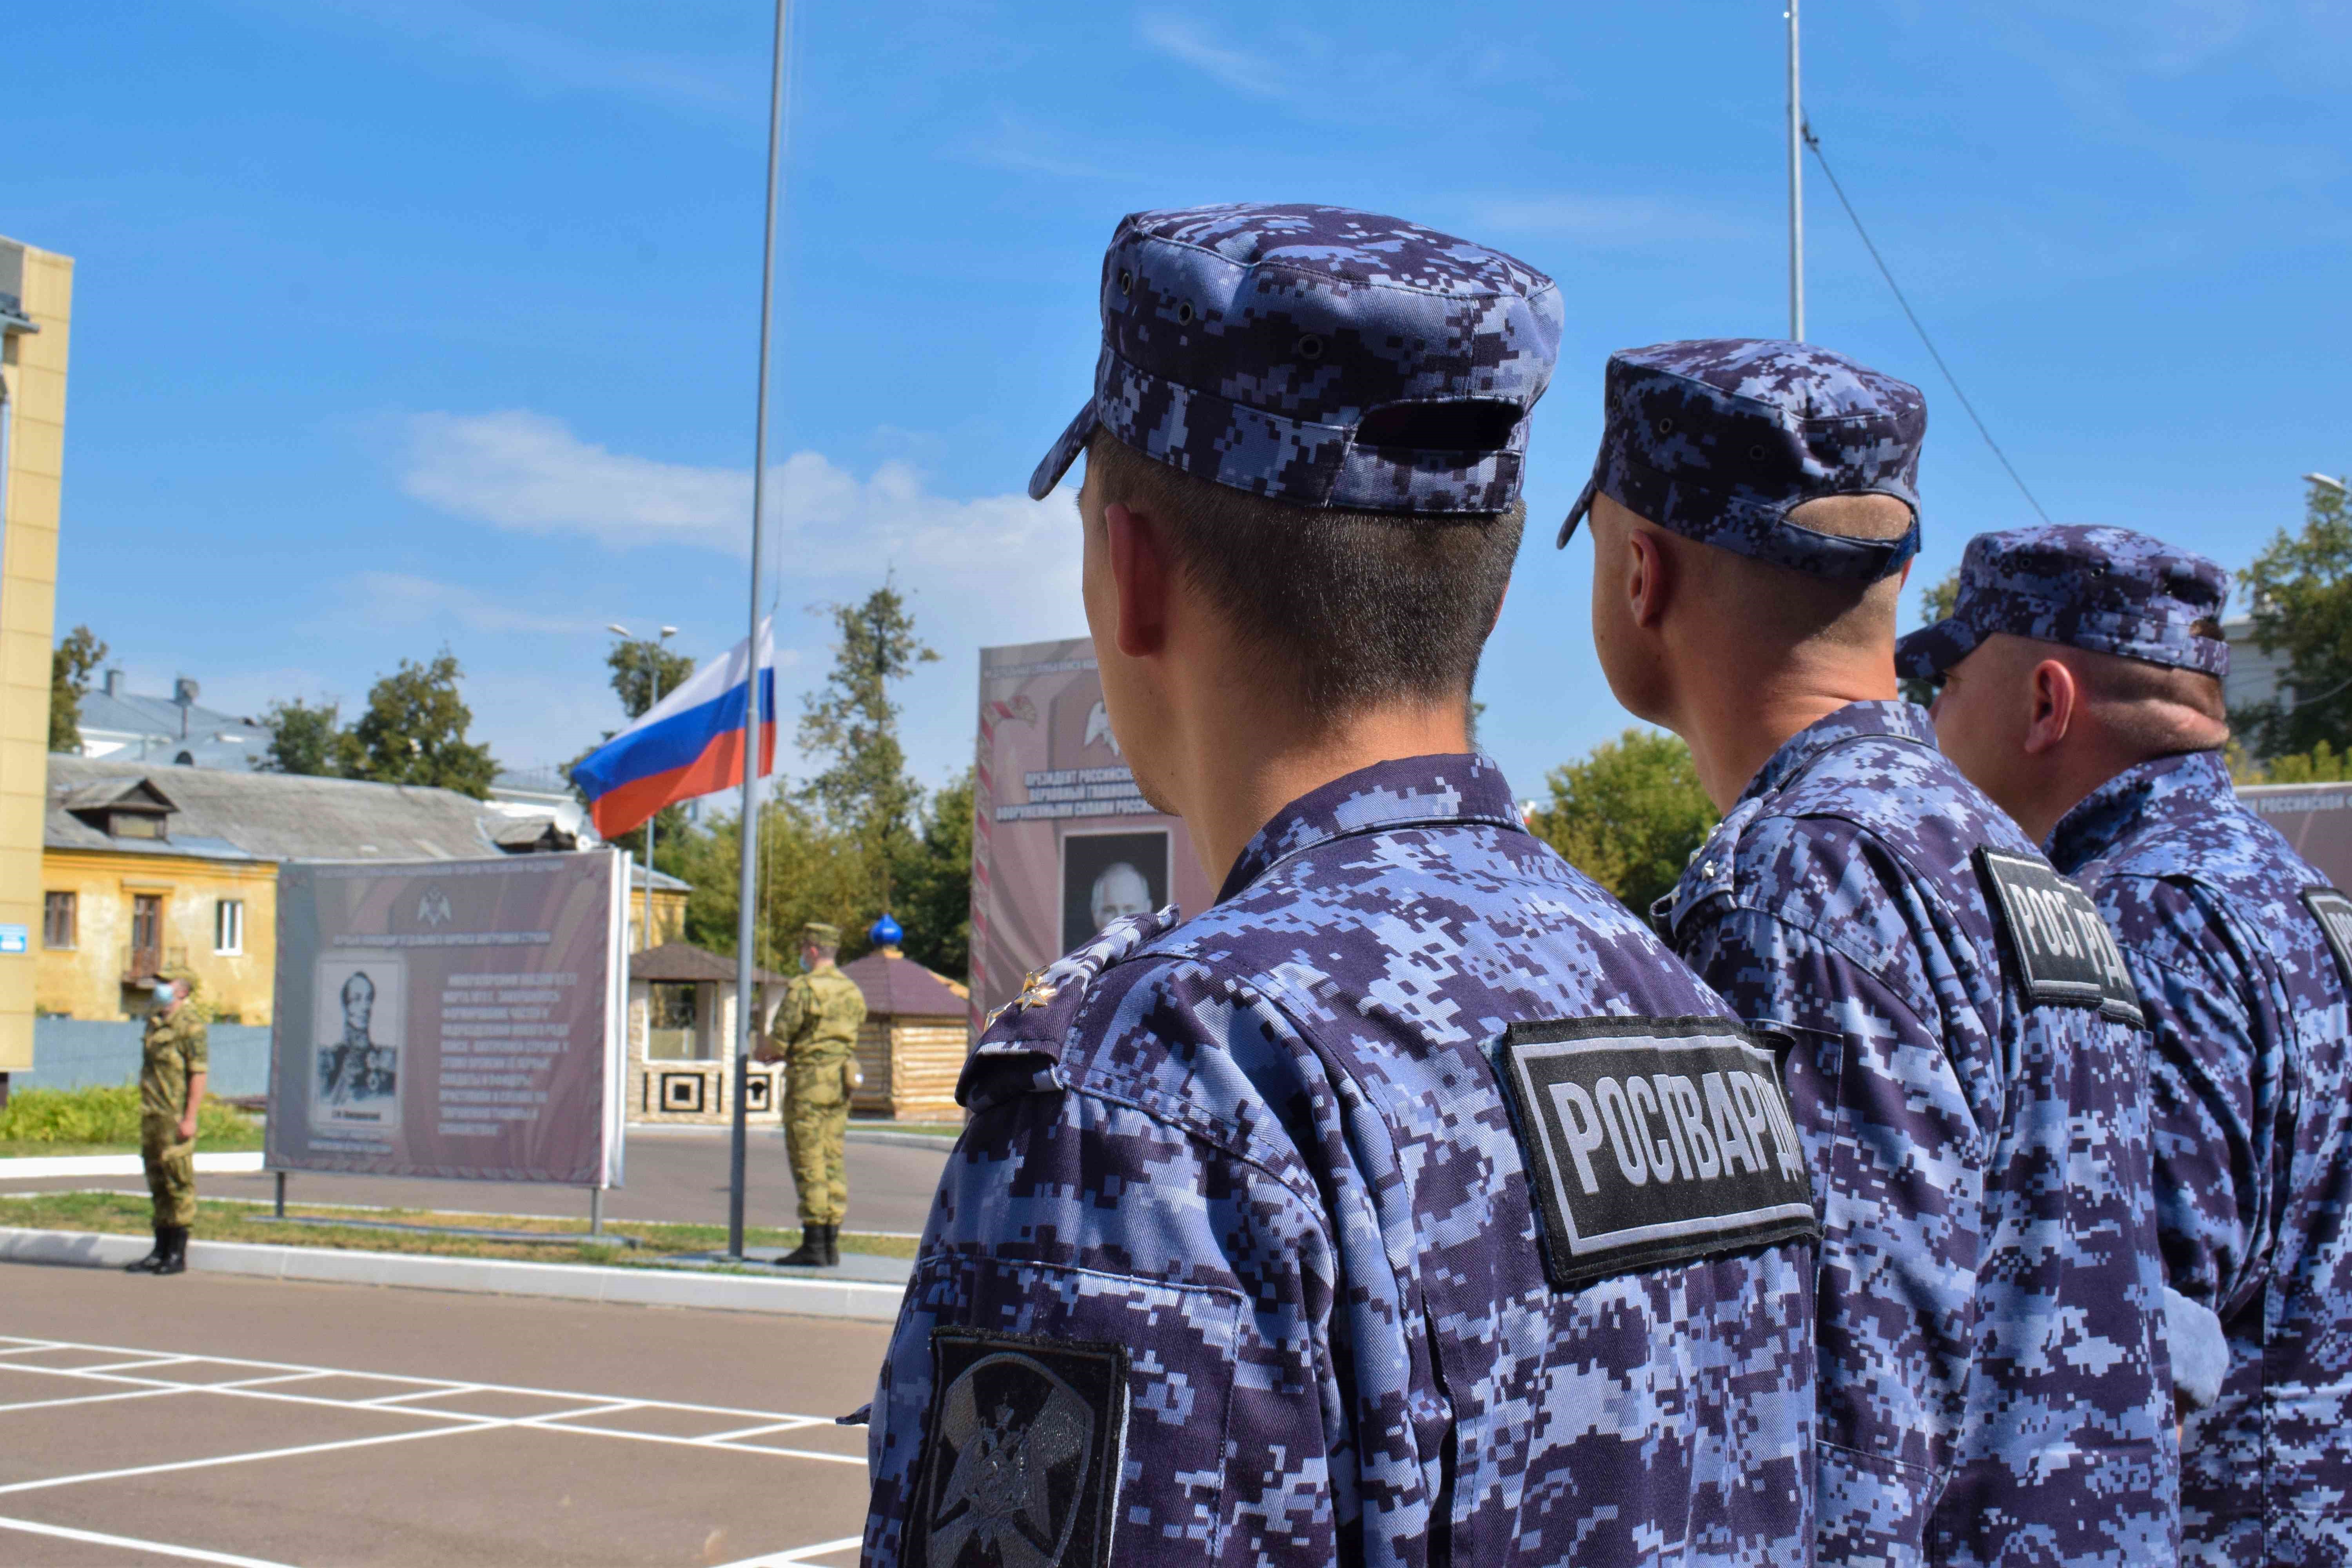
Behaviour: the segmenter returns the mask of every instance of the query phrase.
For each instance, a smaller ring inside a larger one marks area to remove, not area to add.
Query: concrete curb
[[[904,1292],[903,1287],[850,1280],[771,1279],[679,1269],[656,1270],[200,1241],[188,1245],[190,1269],[267,1278],[658,1306],[894,1321]],[[148,1253],[148,1237],[0,1226],[0,1262],[118,1268]]]
[[[105,1154],[101,1155],[0,1158],[0,1181],[64,1177],[141,1175],[145,1168],[138,1154]],[[262,1152],[200,1152],[193,1156],[196,1173],[257,1173],[264,1169]]]

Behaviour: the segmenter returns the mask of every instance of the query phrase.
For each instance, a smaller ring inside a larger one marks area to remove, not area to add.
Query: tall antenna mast
[[[1790,289],[1790,339],[1800,342],[1805,338],[1803,259],[1803,209],[1802,179],[1803,121],[1800,85],[1800,0],[1786,0],[1788,105],[1787,148],[1789,195]]]

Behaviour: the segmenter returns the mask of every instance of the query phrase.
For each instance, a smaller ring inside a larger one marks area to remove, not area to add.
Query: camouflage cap
[[[804,944],[813,944],[820,946],[838,946],[840,940],[840,931],[838,926],[831,923],[817,921],[806,921],[803,926],[802,940]]]
[[[1895,574],[1916,554],[1919,541],[1916,471],[1927,412],[1918,389],[1817,345],[1773,340],[1729,339],[1675,342],[1612,353],[1605,374],[1603,437],[1592,475],[1559,531],[1558,544],[1564,547],[1597,494],[1605,494],[1648,521],[1685,537],[1770,563],[1832,578],[1873,582]],[[1793,509],[1820,498],[1860,494],[1892,496],[1911,508],[1913,525],[1899,540],[1868,540],[1827,535],[1789,521]]]
[[[1952,616],[1899,639],[1896,668],[1906,678],[1939,676],[1975,648],[1986,636],[2000,632],[2224,677],[2230,650],[2216,632],[2230,591],[2228,574],[2213,562],[2132,531],[2105,526],[2044,525],[1978,535],[1966,546]]]
[[[1103,263],[1099,298],[1104,333],[1092,396],[1031,476],[1029,496],[1040,500],[1055,487],[1098,426],[1137,451],[1201,479],[1299,506],[1407,513],[1490,513],[1508,507],[1519,494],[1530,411],[1551,377],[1563,321],[1559,290],[1550,279],[1506,254],[1394,218],[1331,206],[1234,205],[1129,215],[1118,225]]]

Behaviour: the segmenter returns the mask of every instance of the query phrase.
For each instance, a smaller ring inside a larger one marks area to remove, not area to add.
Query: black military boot
[[[190,1232],[186,1226],[167,1227],[165,1236],[166,1248],[165,1257],[151,1270],[158,1276],[180,1274],[186,1270],[186,1248]]]
[[[824,1267],[834,1260],[831,1256],[831,1233],[835,1227],[813,1222],[803,1226],[801,1245],[793,1252],[780,1257],[774,1261],[777,1267],[798,1268],[813,1268]]]
[[[124,1271],[131,1273],[155,1273],[170,1251],[167,1239],[169,1227],[156,1223],[153,1227],[154,1246],[148,1255],[124,1266]]]
[[[835,1223],[824,1226],[824,1262],[826,1267],[839,1266],[840,1257],[837,1244],[840,1231],[840,1224]]]

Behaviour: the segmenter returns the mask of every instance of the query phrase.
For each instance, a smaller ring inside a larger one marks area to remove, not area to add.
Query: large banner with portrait
[[[1090,641],[1077,639],[981,649],[970,990],[975,1024],[1020,994],[1024,976],[1088,939],[1117,917],[1175,903],[1189,914],[1203,909],[1213,895],[1180,819],[1158,812],[1142,797],[1110,726]]]
[[[2334,887],[2352,892],[2352,784],[2250,785],[2237,790],[2241,799],[2277,829],[2301,855],[2321,871]]]
[[[279,867],[275,1016],[266,1142],[268,1169],[609,1186],[618,1183],[621,986],[625,984],[624,860],[616,850],[464,860],[385,863],[290,862]]]

